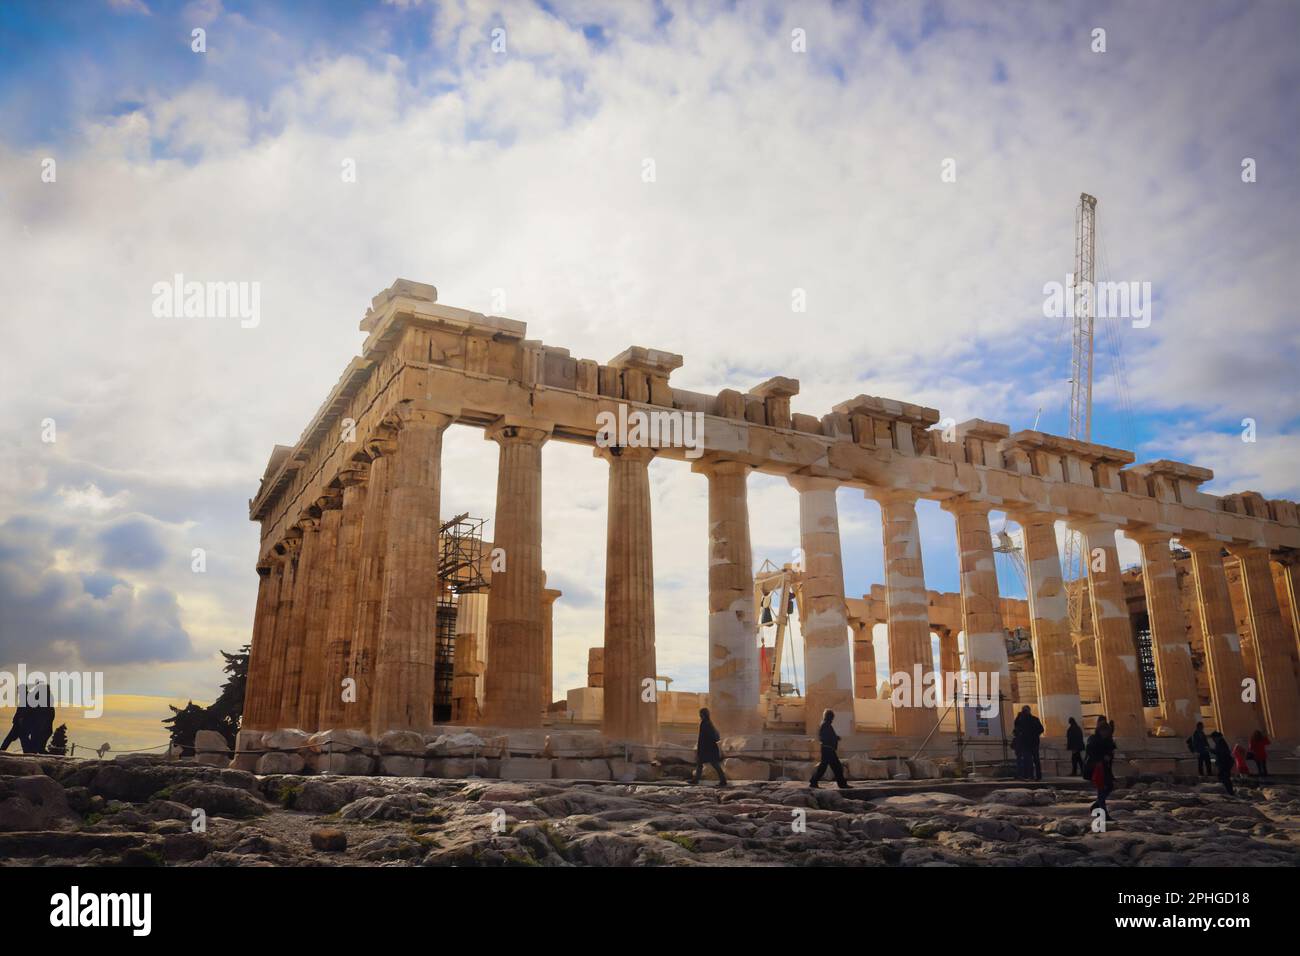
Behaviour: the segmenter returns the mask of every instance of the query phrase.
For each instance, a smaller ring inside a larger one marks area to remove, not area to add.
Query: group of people
[[[55,710],[47,684],[38,684],[18,686],[18,705],[15,710],[11,728],[0,747],[0,751],[6,751],[12,742],[18,741],[25,754],[47,754],[47,745],[54,730]]]
[[[1218,778],[1229,794],[1234,793],[1234,776],[1245,778],[1251,777],[1249,762],[1255,763],[1257,777],[1263,778],[1268,776],[1267,758],[1271,740],[1260,730],[1254,731],[1247,745],[1239,742],[1231,748],[1225,737],[1217,730],[1206,736],[1203,723],[1198,722],[1194,731],[1187,741],[1188,749],[1197,756],[1198,775],[1209,775],[1212,771],[1211,757]]]
[[[721,764],[722,757],[719,745],[721,735],[712,722],[708,707],[699,710],[700,722],[697,741],[695,770],[689,781],[692,785],[700,783],[705,763],[713,768],[719,779],[719,787],[726,787],[728,783]],[[834,712],[828,709],[823,712],[823,719],[819,730],[820,752],[820,761],[809,782],[810,788],[817,789],[821,780],[829,769],[838,787],[845,790],[849,787],[837,751],[840,738],[833,726]]]

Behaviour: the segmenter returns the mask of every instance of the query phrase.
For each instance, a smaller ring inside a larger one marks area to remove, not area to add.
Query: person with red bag
[[[1257,774],[1260,778],[1266,777],[1268,773],[1267,766],[1267,746],[1272,742],[1261,730],[1255,730],[1250,739],[1247,757],[1256,764]]]
[[[1093,783],[1097,790],[1097,798],[1091,806],[1090,812],[1100,808],[1107,823],[1113,819],[1106,807],[1106,799],[1114,789],[1114,779],[1112,765],[1113,757],[1116,747],[1113,737],[1113,727],[1104,715],[1097,719],[1095,731],[1086,744],[1085,753],[1086,758],[1085,775]]]

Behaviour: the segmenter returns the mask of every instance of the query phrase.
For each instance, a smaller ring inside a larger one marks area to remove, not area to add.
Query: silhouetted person
[[[848,789],[848,784],[844,776],[842,765],[837,755],[839,737],[833,727],[834,712],[828,708],[823,715],[823,721],[819,730],[819,736],[821,747],[821,759],[810,781],[810,788],[816,789],[829,766],[839,789]]]
[[[1089,810],[1101,809],[1108,823],[1112,818],[1106,808],[1106,799],[1114,789],[1114,780],[1112,764],[1114,752],[1116,748],[1113,737],[1113,725],[1103,717],[1099,717],[1094,734],[1089,738],[1085,749],[1086,755],[1085,772],[1097,790],[1097,797]]]
[[[1071,754],[1071,776],[1082,776],[1084,763],[1082,754],[1085,747],[1085,741],[1083,731],[1074,718],[1069,717],[1066,735],[1066,745]]]
[[[1211,751],[1210,742],[1205,733],[1203,722],[1198,722],[1194,731],[1187,741],[1190,750],[1197,755],[1197,769],[1198,775],[1208,775],[1212,774]]]
[[[1013,742],[1018,741],[1019,745],[1016,749],[1019,771],[1019,775],[1026,779],[1042,780],[1041,766],[1039,750],[1041,737],[1044,732],[1044,726],[1032,713],[1030,707],[1025,705],[1015,720],[1013,730]]]
[[[721,765],[721,755],[719,747],[720,734],[711,721],[710,712],[706,707],[699,710],[700,722],[697,741],[696,762],[694,774],[690,781],[691,785],[698,784],[702,779],[702,771],[705,764],[709,764],[718,775],[721,787],[727,786],[727,781]]]
[[[46,745],[53,732],[55,717],[55,710],[52,699],[52,691],[48,684],[37,683],[28,687],[28,728],[24,744],[24,753],[41,754],[46,753]]]
[[[30,724],[30,711],[27,705],[27,690],[26,685],[19,685],[17,689],[17,698],[15,711],[12,721],[11,729],[0,746],[0,751],[6,751],[11,743],[17,740],[23,752],[27,753],[28,741],[28,732]]]
[[[1251,735],[1248,751],[1249,758],[1253,760],[1256,765],[1258,776],[1263,777],[1267,776],[1267,747],[1272,741],[1261,731],[1257,730]]]
[[[1217,729],[1210,736],[1213,747],[1213,752],[1217,768],[1217,777],[1229,795],[1234,794],[1234,788],[1232,780],[1232,773],[1234,765],[1234,758],[1231,750],[1226,740]]]

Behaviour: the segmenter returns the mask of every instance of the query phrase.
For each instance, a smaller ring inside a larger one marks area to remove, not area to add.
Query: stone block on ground
[[[631,762],[620,758],[611,758],[607,761],[611,774],[611,779],[622,782],[653,782],[661,779],[663,775],[662,769],[658,764]]]
[[[290,728],[276,730],[265,735],[262,742],[264,748],[271,750],[294,751],[304,749],[308,742],[310,736],[302,730]]]
[[[370,755],[359,751],[350,751],[346,752],[323,752],[309,754],[308,764],[316,773],[329,773],[341,775],[368,775],[373,773],[375,761]]]
[[[344,753],[352,751],[369,751],[375,749],[376,743],[371,736],[359,730],[345,729],[332,729],[314,733],[309,738],[307,744],[311,753]]]
[[[723,770],[729,779],[759,781],[766,781],[771,779],[772,765],[765,761],[739,757],[732,757],[723,760]]]
[[[608,780],[612,779],[609,763],[603,759],[586,759],[560,758],[555,761],[554,774],[557,779],[586,780]]]
[[[378,748],[381,754],[389,755],[424,756],[426,749],[426,743],[423,735],[415,731],[399,730],[385,732],[379,739]]]
[[[423,777],[425,772],[425,758],[421,756],[416,756],[401,754],[384,754],[379,758],[380,770],[384,775],[398,777]]]
[[[852,779],[861,780],[888,780],[891,776],[891,768],[888,762],[874,760],[867,757],[854,755],[844,761],[847,775]]]
[[[496,776],[492,764],[496,762],[480,757],[476,759],[471,757],[432,757],[425,760],[425,776],[448,779],[462,779],[470,777],[485,777]]]
[[[498,772],[499,778],[503,780],[548,780],[553,778],[553,761],[544,758],[512,757],[501,760]]]
[[[347,849],[347,836],[345,832],[336,828],[322,828],[311,832],[310,841],[313,847],[318,850],[328,852],[341,852]]]
[[[273,751],[262,754],[256,765],[256,773],[261,775],[292,774],[301,773],[305,768],[305,760],[301,753]]]

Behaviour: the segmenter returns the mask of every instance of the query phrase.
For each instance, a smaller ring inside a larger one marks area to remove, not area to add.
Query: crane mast
[[[1096,210],[1097,198],[1081,192],[1076,212],[1076,226],[1070,404],[1069,409],[1069,438],[1091,442],[1095,302]],[[1063,566],[1071,628],[1077,634],[1082,628],[1082,581],[1086,574],[1085,559],[1082,537],[1079,532],[1071,530],[1066,533]]]

